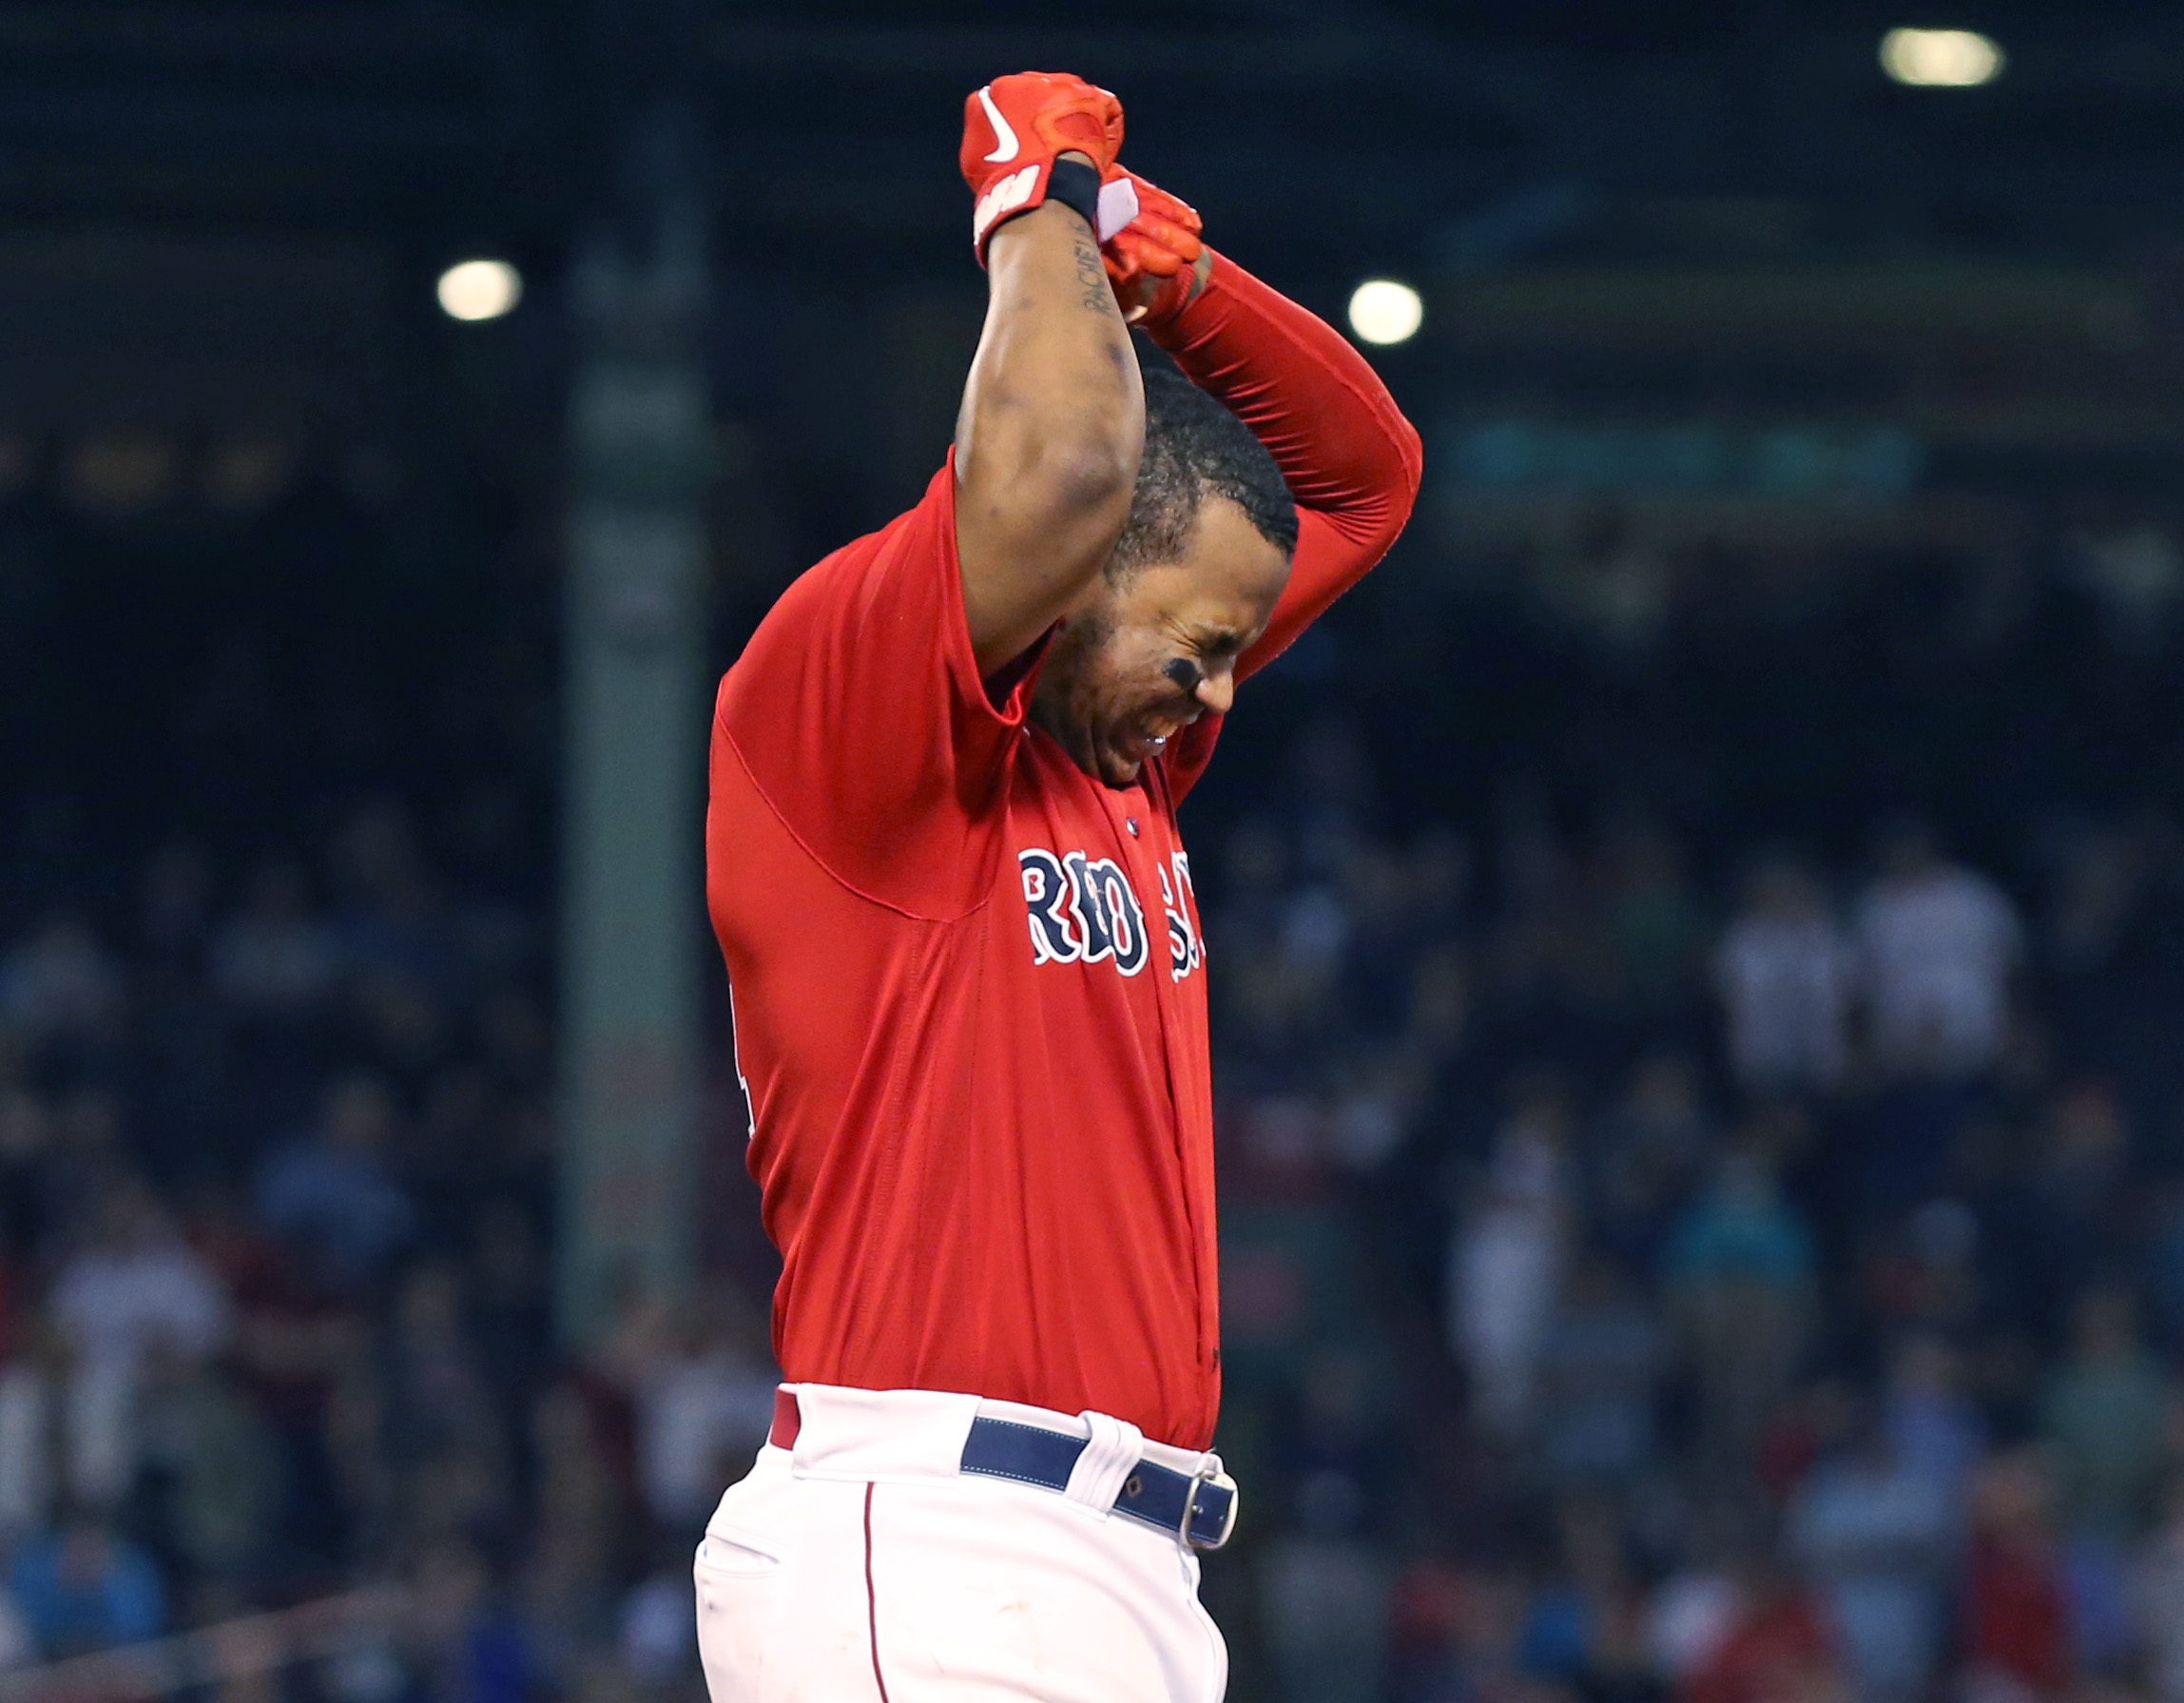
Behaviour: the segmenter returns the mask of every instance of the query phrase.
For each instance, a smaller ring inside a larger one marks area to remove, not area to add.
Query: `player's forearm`
[[[981,663],[1004,661],[1034,641],[1104,561],[1127,515],[1143,441],[1143,401],[1138,371],[1089,225],[1067,206],[1052,202],[998,229],[989,249],[991,294],[985,328],[966,389],[957,435],[957,513],[968,612]]]
[[[957,436],[958,480],[965,488],[995,488],[1059,507],[1088,497],[1094,502],[1133,482],[1142,436],[1142,400],[1134,360],[1090,228],[1069,207],[1052,202],[996,232],[991,251],[991,295],[985,328],[967,385]]]
[[[1324,513],[1344,534],[1362,544],[1391,542],[1409,516],[1421,477],[1420,436],[1363,357],[1331,327],[1222,255],[1189,306],[1152,334],[1195,383],[1218,397],[1248,425],[1272,453],[1299,504]]]

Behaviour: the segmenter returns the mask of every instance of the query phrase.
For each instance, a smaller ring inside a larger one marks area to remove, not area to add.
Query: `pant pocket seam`
[[[762,1544],[755,1537],[742,1533],[708,1531],[698,1549],[693,1564],[698,1572],[728,1577],[760,1577],[776,1571],[782,1566],[783,1558]]]

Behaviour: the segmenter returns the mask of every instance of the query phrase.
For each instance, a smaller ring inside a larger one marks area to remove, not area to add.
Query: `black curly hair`
[[[1144,447],[1131,510],[1105,570],[1111,581],[1124,581],[1143,567],[1178,560],[1186,550],[1203,500],[1209,494],[1235,502],[1262,536],[1287,555],[1293,554],[1299,528],[1294,501],[1270,454],[1243,422],[1217,399],[1197,388],[1164,356],[1140,344],[1146,419]]]

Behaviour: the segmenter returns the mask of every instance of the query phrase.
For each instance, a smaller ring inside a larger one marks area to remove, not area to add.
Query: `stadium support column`
[[[703,759],[709,716],[704,632],[705,480],[710,429],[700,338],[707,286],[703,210],[685,175],[640,194],[637,216],[594,234],[582,250],[574,284],[581,340],[572,379],[565,633],[560,1158],[557,1312],[560,1336],[571,1345],[595,1341],[632,1294],[674,1295],[691,1279],[696,1230],[701,1044]]]

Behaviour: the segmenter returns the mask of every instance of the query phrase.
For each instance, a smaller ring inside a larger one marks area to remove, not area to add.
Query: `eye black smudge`
[[[1202,671],[1188,658],[1177,657],[1169,662],[1163,669],[1165,677],[1187,696],[1194,695],[1204,677]]]

